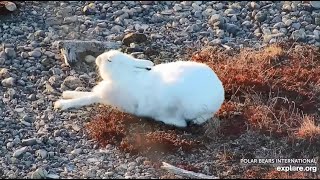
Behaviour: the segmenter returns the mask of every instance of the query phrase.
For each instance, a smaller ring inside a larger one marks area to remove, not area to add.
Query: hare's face
[[[143,71],[150,70],[151,67],[154,66],[153,62],[152,62],[148,60],[137,59],[131,56],[132,55],[125,54],[119,51],[115,50],[111,50],[103,53],[96,58],[96,64],[100,70],[100,74],[102,72],[114,75],[119,73],[122,74],[132,72],[137,72],[143,70]]]

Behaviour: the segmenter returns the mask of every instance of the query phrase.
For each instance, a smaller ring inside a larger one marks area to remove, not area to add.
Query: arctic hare
[[[64,91],[62,95],[64,99],[59,100],[55,102],[54,107],[64,110],[70,108],[75,108],[96,103],[100,103],[113,106],[124,112],[136,115],[142,117],[148,117],[166,124],[178,127],[186,127],[188,121],[197,124],[201,124],[212,118],[220,108],[225,98],[224,88],[222,83],[212,69],[205,64],[189,61],[178,61],[156,65],[152,62],[148,60],[138,59],[132,56],[116,50],[111,50],[101,54],[96,58],[95,62],[99,70],[99,73],[103,80],[96,85],[91,92],[68,91]]]

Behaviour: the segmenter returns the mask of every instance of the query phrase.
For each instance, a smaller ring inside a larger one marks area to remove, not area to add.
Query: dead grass
[[[193,60],[205,63],[212,67],[221,79],[225,87],[227,100],[219,112],[219,117],[224,121],[228,121],[230,125],[235,112],[238,120],[243,121],[241,129],[248,127],[253,129],[270,135],[283,136],[292,136],[301,125],[304,118],[301,114],[306,114],[308,118],[315,118],[319,113],[319,102],[320,93],[319,88],[314,88],[320,86],[320,62],[318,50],[314,47],[291,43],[280,43],[271,45],[261,50],[249,49],[242,49],[238,52],[231,53],[217,50],[211,47],[193,54]]]
[[[220,159],[221,163],[234,162],[239,162],[240,155],[235,152],[255,151],[254,147],[244,147],[239,151],[239,146],[234,144],[233,140],[241,139],[241,135],[251,131],[273,138],[279,144],[285,142],[286,154],[301,158],[315,157],[319,156],[320,148],[319,142],[320,138],[319,116],[320,100],[320,57],[317,47],[289,42],[270,45],[262,49],[242,49],[238,51],[225,50],[217,47],[210,47],[191,54],[192,60],[208,64],[217,74],[223,82],[226,93],[226,100],[217,114],[220,121],[215,119],[202,126],[193,126],[186,129],[177,129],[152,120],[143,119],[114,110],[110,112],[108,108],[101,108],[87,126],[88,134],[101,145],[114,144],[124,151],[153,157],[159,157],[161,153],[169,153],[174,154],[181,151],[187,153],[191,152],[197,156],[203,156],[197,151],[203,147],[216,147],[221,146],[215,141],[218,139],[229,144],[229,151],[236,153],[228,159]],[[288,178],[302,177],[300,172],[290,175],[273,171],[268,168],[259,168],[233,172],[241,174],[240,177],[251,178]],[[184,164],[184,168],[193,168]],[[266,144],[263,142],[254,142],[258,144]]]

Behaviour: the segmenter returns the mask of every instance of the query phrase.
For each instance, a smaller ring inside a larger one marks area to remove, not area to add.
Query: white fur
[[[59,108],[63,110],[70,108],[75,108],[96,103],[100,103],[118,108],[122,111],[143,117],[149,117],[169,125],[173,125],[179,127],[186,127],[189,120],[197,124],[201,124],[212,118],[219,109],[224,101],[224,89],[222,83],[212,69],[205,64],[189,61],[179,61],[170,63],[160,64],[155,66],[151,61],[138,59],[115,50],[111,50],[100,55],[96,59],[96,65],[98,65],[100,76],[104,79],[96,85],[91,92],[64,91],[62,96],[66,99],[55,101],[55,108]],[[145,70],[149,67],[151,70]]]

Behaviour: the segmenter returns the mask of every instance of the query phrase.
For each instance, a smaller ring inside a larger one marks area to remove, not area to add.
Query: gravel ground
[[[177,2],[173,1],[161,2],[144,1],[110,2],[84,2],[72,1],[58,2],[54,1],[46,2],[28,2],[18,2],[18,11],[6,16],[0,16],[0,40],[4,46],[0,49],[0,149],[0,178],[37,178],[42,177],[61,178],[160,178],[164,172],[151,166],[147,157],[133,156],[120,152],[116,147],[109,145],[104,149],[100,149],[87,135],[82,128],[90,120],[88,115],[95,106],[63,112],[54,111],[52,105],[55,100],[59,99],[62,91],[67,89],[88,90],[95,85],[97,76],[95,72],[83,72],[70,68],[63,64],[59,51],[51,45],[56,40],[76,39],[80,40],[121,41],[125,35],[131,32],[142,32],[152,41],[150,47],[157,47],[158,56],[150,56],[165,61],[172,61],[185,57],[185,49],[192,48],[197,51],[201,46],[214,45],[226,45],[232,48],[240,48],[245,46],[258,47],[264,44],[291,39],[320,46],[319,34],[320,30],[320,10],[302,1],[288,2],[277,2],[267,1],[253,2],[247,1],[237,2],[211,1]],[[200,168],[203,173],[210,174],[214,172],[207,169],[211,163],[208,158],[204,158],[193,164]],[[144,46],[131,44],[132,51],[147,50]],[[184,158],[185,163],[193,161],[192,155]]]

